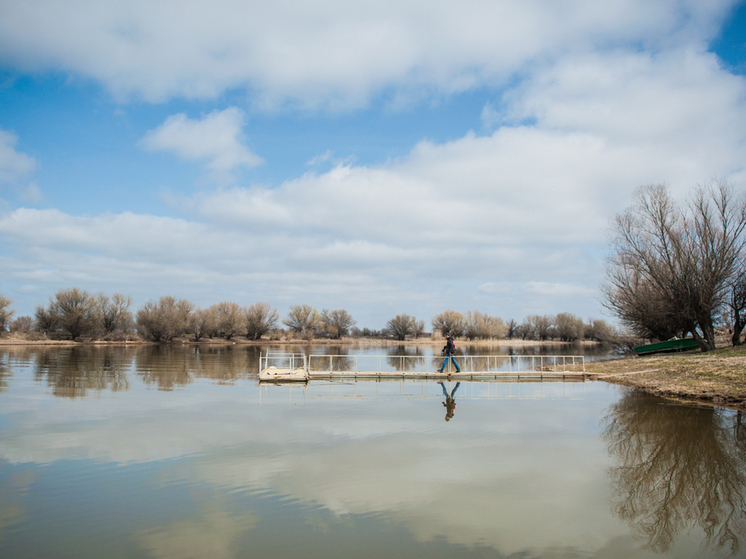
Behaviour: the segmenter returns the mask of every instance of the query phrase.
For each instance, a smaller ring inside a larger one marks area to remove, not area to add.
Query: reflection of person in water
[[[441,386],[444,395],[446,400],[443,404],[446,408],[445,420],[448,421],[452,418],[455,413],[456,405],[455,398],[455,394],[460,385],[458,381],[449,395],[443,382],[438,382]]]

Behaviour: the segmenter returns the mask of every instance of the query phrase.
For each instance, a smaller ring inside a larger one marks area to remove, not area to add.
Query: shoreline
[[[698,351],[640,357],[634,356],[586,363],[586,373],[590,379],[633,388],[682,403],[694,404],[730,408],[740,412],[746,410],[746,346],[720,348],[706,354]]]
[[[730,408],[739,411],[746,411],[746,346],[733,347],[729,346],[705,353],[694,351],[671,354],[659,354],[645,357],[631,356],[586,362],[585,371],[588,379],[632,388],[679,402]],[[438,345],[444,343],[443,338],[433,337],[403,340],[369,338],[317,339],[249,340],[240,338],[233,340],[216,339],[201,340],[177,339],[170,342],[162,343],[141,340],[113,341],[27,340],[3,336],[0,340],[0,347],[135,347],[159,345],[172,346],[224,347],[229,346],[296,346],[311,345],[352,347],[357,346]],[[575,342],[494,339],[490,340],[457,340],[461,346],[548,346],[575,343],[588,346],[601,344],[601,342],[585,341]]]

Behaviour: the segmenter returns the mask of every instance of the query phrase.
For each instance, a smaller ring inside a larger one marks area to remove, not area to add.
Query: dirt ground
[[[586,371],[592,378],[612,383],[634,387],[663,397],[729,407],[740,410],[746,410],[746,346],[739,347],[725,347],[712,352],[703,353],[697,350],[688,352],[672,354],[661,354],[643,357],[630,356],[625,358],[586,363]]]

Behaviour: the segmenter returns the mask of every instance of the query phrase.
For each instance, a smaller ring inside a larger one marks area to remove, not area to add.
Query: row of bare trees
[[[425,334],[425,321],[403,313],[389,320],[383,331],[356,328],[356,320],[344,309],[318,311],[310,305],[293,305],[282,320],[276,309],[263,301],[244,307],[232,302],[222,302],[203,309],[197,307],[190,301],[167,296],[148,302],[133,314],[131,298],[117,293],[110,297],[102,293],[93,296],[84,290],[73,288],[58,291],[50,300],[48,305],[38,305],[34,317],[21,317],[11,322],[10,300],[0,295],[0,332],[10,326],[11,331],[24,332],[35,330],[51,337],[63,337],[76,340],[84,336],[109,340],[126,339],[136,334],[145,339],[163,343],[184,336],[198,340],[206,338],[222,338],[228,340],[239,337],[256,340],[267,334],[280,331],[282,323],[292,336],[308,339],[319,338],[339,339],[344,336],[378,336],[398,339],[417,338]],[[557,339],[572,341],[584,338],[606,341],[613,339],[613,331],[604,321],[591,321],[587,324],[577,317],[565,313],[554,316],[529,316],[521,325],[477,311],[470,311],[465,314],[452,310],[446,310],[431,319],[433,330],[471,339],[521,338],[538,340]]]
[[[83,290],[73,288],[58,291],[50,300],[48,305],[38,305],[34,318],[22,316],[12,322],[11,301],[0,294],[0,331],[29,332],[33,330],[54,337],[64,337],[76,340],[82,337],[94,337],[108,340],[125,339],[136,333],[143,338],[158,342],[170,341],[178,337],[188,336],[198,340],[205,338],[223,338],[228,340],[241,336],[255,341],[278,328],[280,316],[275,308],[263,301],[244,307],[232,302],[222,302],[203,309],[196,307],[193,302],[168,296],[147,303],[135,313],[130,310],[132,297],[114,294],[111,298],[104,294],[92,295]],[[294,305],[283,322],[292,334],[309,338],[316,337],[338,338],[349,335],[356,322],[346,310],[324,310],[320,312],[308,305]]]
[[[509,339],[520,338],[526,340],[550,340],[575,341],[583,339],[606,342],[614,341],[617,336],[612,327],[603,320],[592,319],[587,322],[569,313],[560,313],[555,316],[543,315],[531,315],[520,324],[511,319],[507,323],[499,317],[495,317],[479,311],[469,311],[465,314],[452,310],[446,310],[433,317],[432,322],[433,332],[448,333],[456,337],[464,337],[470,340],[479,339]],[[386,329],[379,333],[371,333],[386,336],[390,336],[400,340],[407,338],[417,338],[424,333],[425,323],[413,316],[401,314],[388,321]]]
[[[577,316],[567,313],[560,313],[556,315],[529,315],[520,324],[511,319],[506,322],[500,318],[487,315],[478,311],[469,311],[465,315],[452,310],[448,310],[435,316],[432,320],[433,329],[444,334],[448,332],[457,337],[466,337],[467,339],[520,338],[524,340],[558,340],[571,342],[585,339],[606,342],[613,341],[616,337],[614,330],[606,321],[599,319],[590,319],[587,323]]]
[[[204,309],[196,308],[191,301],[165,296],[157,302],[148,302],[137,312],[136,319],[137,330],[141,336],[154,341],[168,341],[180,336],[189,336],[196,340],[207,338],[223,338],[227,340],[241,336],[255,341],[273,329],[280,317],[276,310],[266,303],[261,302],[244,307],[232,302],[222,302]]]
[[[326,337],[336,339],[349,335],[356,322],[348,312],[342,309],[329,311],[325,309],[320,313],[310,305],[295,305],[290,308],[287,317],[282,321],[293,333],[309,339],[316,337]]]
[[[106,339],[112,339],[124,332],[131,331],[134,324],[130,310],[131,297],[115,294],[111,298],[102,293],[97,295],[91,295],[85,291],[76,288],[59,290],[47,307],[39,305],[36,310],[34,328],[39,331],[49,334],[62,331],[75,341],[82,336],[94,336]]]
[[[614,218],[612,253],[608,261],[607,282],[604,288],[604,304],[635,334],[644,338],[662,340],[691,333],[703,351],[715,350],[715,326],[719,321],[732,327],[732,344],[740,345],[746,307],[746,197],[737,195],[733,187],[724,181],[714,181],[708,185],[695,188],[687,204],[682,207],[675,202],[665,185],[646,185],[636,191],[633,206]]]
[[[614,342],[618,337],[618,333],[603,319],[590,319],[586,322],[581,318],[569,313],[560,313],[554,316],[548,315],[529,315],[520,324],[512,320],[508,322],[508,338],[519,338],[525,340],[558,340],[568,342],[583,340],[606,342]]]

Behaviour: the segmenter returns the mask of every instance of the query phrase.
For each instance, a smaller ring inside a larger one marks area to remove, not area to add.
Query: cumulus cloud
[[[0,4],[0,61],[23,70],[62,69],[99,80],[120,98],[135,96],[151,101],[163,101],[171,97],[214,98],[230,88],[245,87],[255,93],[256,105],[343,108],[360,107],[382,92],[393,90],[398,97],[445,94],[502,82],[527,63],[554,58],[569,53],[629,45],[657,49],[684,42],[702,42],[713,36],[733,2],[729,0],[611,0],[601,3],[574,0],[555,4],[539,0],[484,2],[480,0],[445,0],[435,4],[395,0],[331,0],[321,3],[294,1],[249,4],[235,0],[220,0],[183,3],[173,0],[155,3],[142,0],[74,1],[32,0]]]
[[[250,151],[243,143],[242,129],[244,122],[244,113],[236,107],[231,107],[222,111],[215,110],[199,120],[190,119],[182,113],[171,116],[160,126],[148,132],[141,141],[141,145],[151,151],[164,151],[173,152],[182,159],[196,161],[205,161],[207,167],[215,176],[226,177],[234,170],[241,167],[251,168],[262,163],[262,159]]]
[[[446,307],[479,308],[507,316],[566,311],[590,317],[600,309],[592,294],[602,279],[600,261],[610,217],[629,203],[631,190],[642,184],[667,181],[677,196],[714,175],[746,181],[746,81],[725,71],[705,46],[731,5],[731,1],[665,0],[617,0],[601,3],[490,2],[352,2],[286,3],[247,6],[226,0],[177,6],[143,2],[55,3],[33,0],[0,5],[0,61],[25,70],[52,67],[95,77],[116,94],[160,101],[173,97],[211,98],[230,88],[243,87],[256,107],[347,108],[363,106],[378,94],[421,99],[479,87],[494,87],[495,97],[482,108],[482,129],[444,142],[421,140],[405,156],[376,165],[337,160],[323,145],[308,163],[315,170],[270,187],[242,183],[213,191],[203,190],[178,202],[190,218],[176,219],[126,213],[88,217],[20,209],[0,217],[0,234],[25,257],[0,254],[0,263],[10,276],[41,285],[55,278],[83,278],[99,288],[131,277],[131,285],[161,284],[165,293],[208,293],[208,286],[220,286],[234,298],[266,299],[277,306],[305,302],[329,308],[348,307],[363,325],[366,312],[375,328],[400,311],[428,317]],[[244,111],[234,106],[196,119],[176,113],[143,137],[140,146],[204,164],[211,177],[226,179],[261,162],[243,139]],[[31,159],[15,151],[15,138],[6,134],[5,147],[17,175]],[[370,300],[385,301],[371,311]]]
[[[18,139],[15,134],[0,129],[0,183],[5,182],[13,183],[26,178],[34,171],[36,164],[35,160],[26,154],[16,150],[16,146]]]
[[[507,95],[507,117],[522,121],[528,118],[534,119],[539,127],[552,130],[581,131],[602,136],[618,142],[658,144],[662,142],[683,151],[692,149],[703,135],[722,145],[742,142],[744,78],[723,72],[715,55],[688,47],[655,54],[627,52],[598,53],[566,58],[556,64],[542,68]]]
[[[667,57],[651,58],[648,54],[593,56],[569,65],[544,69],[508,98],[510,110],[518,119],[535,118],[535,125],[504,126],[487,135],[468,134],[449,143],[419,142],[407,157],[378,166],[340,165],[323,174],[309,173],[270,190],[263,187],[238,188],[202,195],[198,204],[202,216],[209,221],[276,230],[299,236],[315,235],[339,243],[365,242],[418,253],[423,261],[435,254],[467,259],[457,251],[469,246],[471,271],[480,269],[479,255],[497,257],[501,263],[530,266],[527,256],[543,250],[570,253],[585,245],[603,245],[609,217],[629,203],[631,190],[648,182],[667,182],[681,193],[716,173],[727,177],[742,169],[746,148],[746,82],[722,71],[707,53],[676,52]],[[596,120],[583,110],[593,101]]]
[[[219,285],[233,295],[265,299],[278,306],[304,302],[327,308],[345,307],[362,322],[378,327],[399,311],[429,317],[446,307],[479,308],[507,316],[567,311],[584,316],[598,315],[600,304],[593,298],[602,279],[602,255],[610,217],[629,203],[632,190],[641,184],[666,181],[682,197],[691,186],[714,175],[737,177],[746,159],[746,85],[742,78],[726,74],[705,52],[678,50],[658,57],[643,53],[582,56],[563,64],[543,67],[500,101],[518,122],[533,118],[535,123],[501,127],[486,135],[468,134],[449,142],[420,141],[406,157],[378,165],[338,164],[326,173],[310,172],[271,188],[258,185],[199,191],[187,199],[190,220],[127,213],[79,218],[54,210],[16,210],[0,219],[0,234],[37,260],[6,258],[3,263],[8,274],[36,284],[43,280],[36,274],[72,278],[79,273],[104,285],[126,276],[134,285],[148,285],[162,277],[183,293],[206,293],[209,285]],[[237,122],[240,111],[214,113],[197,122],[177,114],[145,138],[151,148],[172,149],[184,157],[206,158],[215,170],[229,170],[247,154],[232,132],[223,145],[228,157],[200,137],[199,130],[218,128],[217,121]],[[598,119],[587,119],[582,107],[592,104]],[[372,310],[370,300],[383,301]]]

